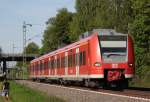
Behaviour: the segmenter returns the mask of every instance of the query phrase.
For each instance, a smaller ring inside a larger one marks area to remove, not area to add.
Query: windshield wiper
[[[108,54],[107,57],[118,55],[117,56],[119,55],[120,56],[125,56],[122,54]]]

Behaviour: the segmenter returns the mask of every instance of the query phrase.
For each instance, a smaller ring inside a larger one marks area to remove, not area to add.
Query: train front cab
[[[97,46],[97,47],[97,51],[95,55],[96,56],[99,56],[98,51],[100,54],[100,59],[99,57],[95,60],[99,60],[100,62],[101,67],[100,65],[101,70],[99,70],[101,75],[103,75],[103,79],[104,83],[103,86],[106,87],[108,86],[113,87],[121,87],[125,88],[128,87],[128,80],[133,78],[134,72],[134,56],[133,43],[130,35],[126,34],[106,34],[102,35],[98,34],[97,37],[98,35],[99,46]],[[99,47],[100,50],[98,50]]]

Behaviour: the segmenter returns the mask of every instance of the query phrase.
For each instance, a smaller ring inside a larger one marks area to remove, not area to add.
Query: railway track
[[[49,85],[54,85],[56,86],[68,88],[75,89],[90,91],[98,92],[102,93],[106,93],[107,95],[107,93],[111,95],[111,94],[114,95],[131,97],[131,98],[134,97],[132,98],[142,99],[150,101],[150,88],[143,88],[129,87],[128,89],[120,90],[114,89],[110,89],[96,88],[97,89],[91,88],[83,87],[75,85],[70,85],[64,86],[66,85],[53,84],[55,83],[51,84],[47,82],[42,83],[44,82],[40,83],[42,82],[39,83],[43,84],[41,83]]]
[[[119,90],[108,89],[96,88],[98,89],[87,88],[76,86],[66,86],[68,87],[80,89],[87,90],[89,90],[97,92],[101,92],[113,94],[120,95],[122,95],[134,97],[142,98],[146,99],[150,99],[150,91],[137,90],[133,90],[133,88],[130,88],[119,91]]]

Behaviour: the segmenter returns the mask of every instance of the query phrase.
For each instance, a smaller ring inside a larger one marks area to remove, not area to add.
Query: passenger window
[[[54,66],[54,60],[52,60],[51,63],[51,67],[53,70]]]
[[[75,54],[73,54],[73,59],[72,57],[73,63],[73,68],[75,65]]]
[[[84,50],[83,55],[83,65],[86,65],[86,52]]]
[[[40,70],[42,70],[42,61],[40,61]]]
[[[82,55],[84,53],[80,52],[79,59],[79,64],[81,67],[83,58]]]
[[[44,71],[45,66],[45,62],[43,60],[42,64],[42,68]]]
[[[60,68],[60,58],[58,58],[57,61],[57,68]]]
[[[70,55],[68,55],[68,67],[70,67]]]
[[[70,67],[72,67],[72,61],[73,63],[72,59],[72,55],[70,55]]]
[[[51,61],[49,59],[48,63],[48,67],[50,70],[51,66]]]
[[[68,58],[68,67],[72,67],[72,55],[69,55]]]
[[[56,61],[56,60],[54,60],[54,68],[56,68],[56,64],[57,66]]]
[[[62,57],[61,60],[61,68],[64,68],[65,66],[65,57]]]
[[[86,52],[84,51],[82,52],[80,52],[79,59],[79,65],[82,66],[82,65],[86,65]]]

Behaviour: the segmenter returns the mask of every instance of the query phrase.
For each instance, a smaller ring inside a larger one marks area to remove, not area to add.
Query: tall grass
[[[14,82],[10,82],[10,93],[9,97],[10,95],[10,100],[13,102],[64,102],[64,101],[58,98],[51,96],[52,97],[47,96],[47,94],[40,92],[36,90],[31,89],[23,85],[18,84]]]

